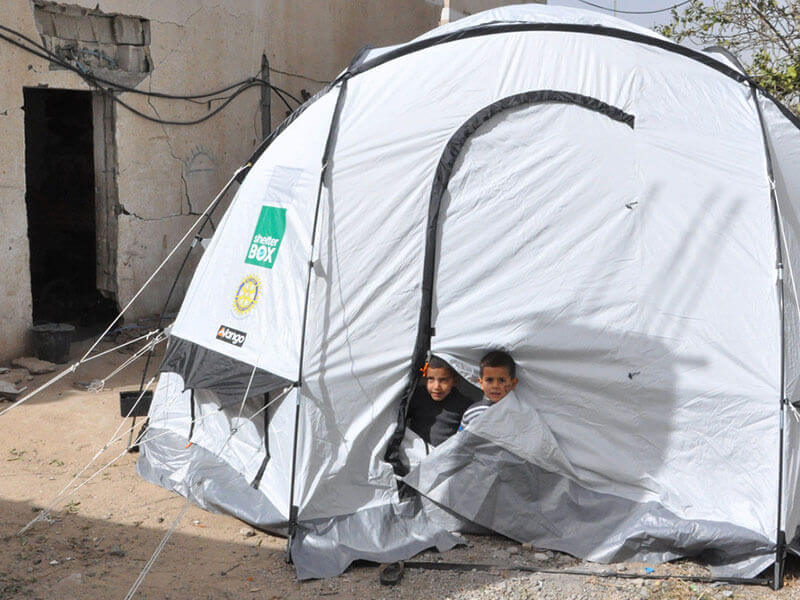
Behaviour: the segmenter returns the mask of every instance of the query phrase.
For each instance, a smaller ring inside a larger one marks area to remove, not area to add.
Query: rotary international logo
[[[247,275],[240,284],[234,297],[233,310],[234,315],[241,318],[246,316],[257,303],[260,293],[261,282],[255,275]]]

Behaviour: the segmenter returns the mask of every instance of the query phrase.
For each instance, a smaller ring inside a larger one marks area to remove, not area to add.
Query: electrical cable
[[[36,53],[40,57],[46,58],[74,72],[87,79],[110,85],[119,90],[137,94],[168,99],[189,100],[200,100],[221,94],[245,84],[258,82],[267,85],[279,93],[284,94],[297,103],[302,105],[303,101],[287,91],[271,84],[262,78],[252,77],[229,85],[223,88],[202,94],[186,95],[179,95],[142,90],[110,81],[90,73],[85,73],[78,69],[43,45],[20,32],[6,26],[0,25],[0,29],[17,36],[48,55]],[[13,42],[24,50],[31,51],[30,49]],[[209,100],[204,100],[200,103],[219,99],[213,98]],[[4,37],[8,41],[13,41],[8,38]]]
[[[596,8],[610,12],[618,13],[622,14],[643,15],[655,14],[669,11],[690,3],[692,0],[686,0],[677,4],[660,9],[645,11],[633,11],[614,9],[593,3],[587,0],[577,0],[581,3]]]
[[[110,85],[121,91],[167,99],[190,100],[202,99],[218,95],[236,88],[246,83],[251,83],[256,80],[266,83],[264,80],[252,77],[217,90],[201,94],[187,95],[179,95],[141,90],[111,81],[92,74],[85,73],[54,53],[43,45],[20,32],[0,24],[0,29],[17,36],[48,55],[44,56],[40,53],[35,53],[39,56],[55,62],[61,66],[79,74],[83,78]],[[32,50],[19,44],[14,43],[23,49],[30,51]],[[7,41],[11,40],[3,36]]]
[[[134,114],[142,118],[152,122],[164,125],[176,125],[185,126],[198,124],[210,119],[227,107],[236,97],[248,89],[261,84],[255,83],[251,83],[241,87],[235,92],[217,108],[202,117],[193,120],[183,121],[168,120],[150,116],[133,107],[113,94],[106,92],[112,100]]]
[[[103,88],[95,83],[100,80],[83,72],[66,62],[42,52],[29,48],[1,33],[0,38],[34,55],[64,67],[76,73],[91,85],[96,85],[114,101],[136,115],[149,121],[166,125],[193,125],[204,122],[217,114],[226,107],[237,96],[246,90],[257,85],[267,85],[261,80],[243,84],[221,105],[209,113],[200,118],[187,121],[180,121],[168,120],[152,117],[136,109],[112,93],[116,90]],[[155,95],[157,93],[145,92],[145,94]],[[3,25],[0,28],[6,29]]]
[[[284,89],[271,85],[264,79],[252,77],[208,93],[189,95],[179,95],[141,90],[113,82],[80,69],[29,37],[7,26],[0,25],[0,29],[16,36],[33,46],[32,48],[1,33],[0,38],[17,47],[33,55],[58,65],[75,73],[90,85],[97,87],[109,94],[112,100],[138,116],[149,121],[165,125],[193,125],[201,123],[215,116],[243,92],[252,87],[265,86],[274,91],[291,112],[295,111],[286,98],[290,98],[300,106],[303,102]],[[215,101],[224,101],[221,105],[201,118],[185,121],[167,120],[145,114],[114,95],[113,92],[127,92],[157,98],[186,101],[198,104],[209,104]],[[217,98],[212,97],[231,90],[235,90],[231,95]],[[106,84],[113,87],[104,89],[101,84]]]
[[[279,74],[302,79],[315,83],[323,85],[327,85],[331,81],[325,81],[312,78],[301,74],[283,70],[271,67],[269,67],[269,71]]]
[[[300,105],[304,104],[304,101],[299,99],[295,96],[284,89],[271,84],[269,84],[270,88],[278,94],[278,95],[283,94],[287,96],[294,101]],[[263,79],[258,81],[264,81]]]
[[[289,109],[290,113],[294,111],[286,99],[283,95],[285,93],[282,89],[280,92],[278,88],[273,88],[273,90],[276,94],[286,106]]]

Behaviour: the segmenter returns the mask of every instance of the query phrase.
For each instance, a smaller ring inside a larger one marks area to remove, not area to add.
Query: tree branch
[[[773,25],[770,21],[754,3],[748,1],[747,3],[750,8],[756,13],[763,23],[767,25],[774,33],[777,36],[785,50],[790,56],[794,54],[796,50],[788,41]]]

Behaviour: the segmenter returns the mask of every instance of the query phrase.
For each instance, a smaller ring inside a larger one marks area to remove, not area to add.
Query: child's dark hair
[[[483,376],[483,372],[486,367],[504,367],[508,370],[509,374],[512,379],[516,377],[516,365],[512,357],[507,352],[494,350],[487,353],[480,361],[480,367],[481,377]]]
[[[453,367],[448,363],[442,359],[436,356],[432,356],[428,363],[428,369],[444,369],[448,370],[451,375],[455,378],[456,377],[456,373]]]

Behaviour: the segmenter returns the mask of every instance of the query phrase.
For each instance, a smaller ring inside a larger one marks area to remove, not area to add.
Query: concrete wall
[[[312,94],[339,73],[359,48],[368,43],[377,46],[403,42],[439,24],[441,3],[419,0],[149,0],[69,0],[72,6],[141,17],[150,21],[149,58],[152,71],[137,84],[138,89],[178,94],[205,92],[259,74],[262,54],[268,56],[271,82],[297,96]],[[111,138],[116,148],[117,219],[115,277],[117,301],[124,307],[236,169],[249,156],[262,137],[259,87],[243,92],[223,113],[201,124],[190,126],[165,125],[147,121],[116,105]],[[25,192],[23,88],[45,85],[54,88],[90,90],[78,76],[65,70],[52,70],[47,62],[0,40],[0,169],[0,240],[4,256],[0,266],[0,361],[22,354],[29,342],[26,332],[32,321]],[[124,93],[119,97],[141,112],[168,120],[190,120],[207,114],[207,106]],[[131,319],[159,312],[184,251],[179,253],[125,315]],[[0,22],[40,42],[31,0],[5,0]],[[287,111],[275,94],[271,94],[273,128],[284,118]],[[477,2],[487,7],[508,3],[503,0],[463,0],[473,11]]]
[[[23,86],[35,86],[45,81],[53,87],[76,88],[76,82],[63,72],[47,73],[47,64],[0,40],[0,71],[3,75],[3,83],[0,87],[0,241],[3,257],[0,263],[0,358],[9,358],[19,354],[24,349],[27,339],[26,332],[31,323],[31,301],[25,187]],[[32,11],[28,2],[12,0],[11,6],[4,6],[2,24],[36,36]]]
[[[515,4],[532,3],[546,3],[546,0],[529,0],[525,1],[519,0],[449,0],[449,17],[451,21],[486,10],[497,7]]]

